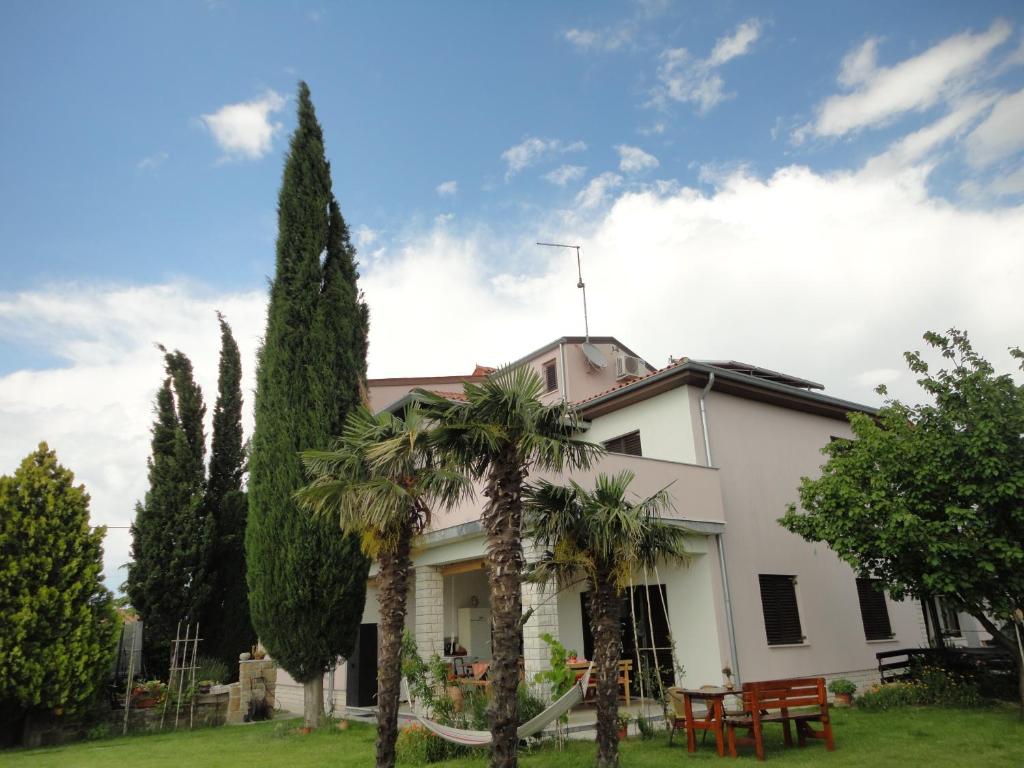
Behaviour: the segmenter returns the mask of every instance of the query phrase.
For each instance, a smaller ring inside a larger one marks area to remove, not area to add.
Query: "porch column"
[[[522,586],[522,599],[524,613],[532,608],[534,612],[524,626],[523,631],[525,671],[526,682],[532,689],[546,695],[550,693],[550,686],[546,684],[539,686],[534,681],[536,673],[550,668],[550,649],[540,636],[545,633],[550,633],[554,638],[559,639],[559,621],[557,599],[557,588],[553,583],[544,587],[531,582],[524,582]],[[528,560],[532,559],[529,549],[526,553]]]
[[[415,569],[416,576],[415,591],[415,637],[420,657],[427,661],[433,654],[443,655],[443,577],[439,568],[432,566],[420,566]]]

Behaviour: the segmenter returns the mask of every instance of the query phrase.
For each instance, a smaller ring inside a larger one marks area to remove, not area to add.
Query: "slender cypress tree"
[[[165,353],[166,377],[157,395],[149,467],[149,489],[143,502],[136,505],[136,515],[132,525],[132,556],[125,588],[133,605],[145,622],[146,661],[150,674],[163,675],[167,670],[171,646],[179,621],[195,623],[207,598],[206,571],[209,552],[209,529],[203,509],[205,443],[202,421],[205,410],[200,389],[193,380],[191,363],[181,352]]]
[[[221,336],[217,402],[214,408],[211,453],[205,505],[212,530],[208,584],[211,594],[202,618],[203,654],[220,659],[235,670],[238,654],[251,646],[256,638],[249,613],[245,568],[244,537],[247,513],[247,498],[242,486],[245,461],[242,424],[241,360],[238,346],[224,317],[218,312]]]
[[[298,451],[325,448],[340,431],[348,410],[360,400],[365,381],[367,310],[358,295],[353,249],[331,189],[330,168],[324,153],[323,139],[306,84],[299,83],[298,124],[291,141],[279,196],[275,278],[271,284],[266,333],[258,361],[254,432],[250,468],[246,554],[252,623],[273,658],[305,687],[306,725],[316,727],[322,712],[322,677],[337,657],[351,654],[362,613],[369,565],[355,537],[342,535],[333,521],[315,518],[297,508],[292,495],[306,484]]]

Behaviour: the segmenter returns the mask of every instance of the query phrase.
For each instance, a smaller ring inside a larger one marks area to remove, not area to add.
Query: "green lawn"
[[[836,710],[834,720],[837,750],[829,755],[821,743],[783,751],[780,728],[769,729],[769,763],[779,766],[805,766],[894,768],[966,766],[1021,768],[1024,764],[1024,728],[1014,708],[989,710],[904,709],[882,713]],[[357,725],[344,732],[329,728],[307,736],[287,732],[294,722],[213,728],[207,730],[110,739],[57,748],[0,753],[0,766],[46,768],[93,768],[123,765],[133,768],[167,768],[171,766],[257,768],[264,766],[351,768],[373,766],[373,728]],[[622,766],[653,768],[700,762],[716,763],[712,739],[695,755],[688,755],[678,740],[671,749],[661,736],[647,743],[632,737],[623,747]],[[522,756],[523,768],[580,768],[593,765],[594,745],[590,742],[573,742],[563,753],[547,747]],[[451,768],[480,768],[486,761],[476,758],[444,763]],[[757,763],[749,751],[744,758],[751,765]]]

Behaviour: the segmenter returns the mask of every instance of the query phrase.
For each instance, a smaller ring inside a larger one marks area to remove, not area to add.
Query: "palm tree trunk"
[[[412,531],[407,528],[401,532],[395,551],[379,554],[378,599],[380,615],[378,654],[378,727],[376,747],[376,768],[393,768],[396,760],[395,747],[398,730],[398,713],[401,678],[401,642],[406,618],[408,578],[411,567],[410,550]]]
[[[600,584],[593,585],[590,595],[591,632],[594,639],[594,661],[597,678],[595,696],[597,720],[596,724],[598,745],[597,768],[617,768],[619,762],[617,718],[618,714],[618,667],[622,649],[620,616],[621,602],[611,583],[611,574],[604,574]]]
[[[521,585],[523,565],[521,496],[523,480],[520,463],[512,451],[503,461],[493,463],[484,494],[488,499],[481,520],[487,535],[487,558],[491,600],[492,628],[492,661],[489,671],[492,696],[488,712],[492,732],[491,768],[513,768],[517,765],[518,729],[517,695],[522,611]]]

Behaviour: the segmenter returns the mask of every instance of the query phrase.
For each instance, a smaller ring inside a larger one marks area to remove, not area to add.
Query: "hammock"
[[[584,675],[573,684],[572,688],[535,717],[518,727],[516,736],[521,740],[533,736],[566,713],[573,707],[583,701],[588,687],[593,664],[591,663]],[[443,725],[427,719],[417,713],[416,717],[427,729],[446,741],[470,747],[488,747],[492,742],[492,735],[490,731],[463,729]]]

